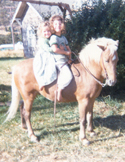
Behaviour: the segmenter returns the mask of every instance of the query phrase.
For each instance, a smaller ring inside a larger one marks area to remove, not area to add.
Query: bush
[[[0,35],[0,44],[12,44],[12,35],[10,34],[6,35]],[[16,44],[17,42],[22,40],[21,37],[22,36],[18,34],[14,34],[14,39]]]
[[[119,57],[118,68],[118,82],[116,87],[114,87],[112,91],[121,90],[125,89],[124,83],[125,77],[125,68],[124,64],[125,60],[125,47],[124,49],[125,41],[125,21],[124,17],[125,13],[125,3],[122,2],[122,0],[114,0],[112,3],[112,0],[108,0],[106,4],[102,2],[104,1],[100,0],[97,4],[93,4],[93,7],[88,7],[87,4],[83,4],[81,8],[77,11],[73,12],[73,16],[72,20],[67,20],[66,25],[67,32],[66,36],[69,42],[69,44],[72,50],[73,51],[77,53],[81,50],[84,45],[93,37],[94,38],[103,37],[107,37],[111,38],[115,40],[119,40],[119,46],[118,53]]]

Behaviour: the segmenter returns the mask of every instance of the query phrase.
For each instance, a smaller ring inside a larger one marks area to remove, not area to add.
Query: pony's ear
[[[119,45],[119,40],[116,40],[117,46]]]
[[[103,44],[99,43],[96,45],[104,51],[106,49],[107,45],[104,45],[104,42]]]

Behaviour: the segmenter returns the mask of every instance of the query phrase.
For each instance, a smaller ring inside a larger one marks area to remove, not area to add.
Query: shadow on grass
[[[0,61],[11,60],[18,60],[22,59],[23,61],[24,57],[2,57],[1,56]]]
[[[100,141],[104,141],[112,139],[116,139],[120,137],[123,137],[123,135],[122,135],[118,134],[120,135],[109,137],[101,139],[93,140],[95,141],[90,141],[90,143],[94,143]]]
[[[109,116],[105,118],[95,118],[93,121],[95,127],[99,127],[99,126],[108,128],[112,130],[117,130],[115,131],[119,130],[121,131],[125,130],[125,115],[121,116],[119,115],[115,115],[117,116]],[[52,134],[54,135],[55,134],[62,132],[74,131],[74,132],[79,130],[80,129],[79,122],[75,122],[71,123],[66,123],[57,125],[52,127],[50,127],[46,128],[50,130],[50,131],[43,130],[47,127],[43,127],[38,129],[34,129],[34,131],[42,131],[38,137],[39,140],[45,136]],[[120,135],[105,138],[96,140],[94,140],[94,142],[98,141],[102,141],[114,138],[117,138],[123,136],[119,134]],[[54,128],[54,131],[53,131],[50,129]],[[71,128],[67,126],[72,126]],[[61,129],[58,129],[59,128]]]
[[[100,138],[91,142],[92,143],[100,141],[104,141],[112,139],[116,139],[122,137],[123,137],[123,133],[122,135],[120,132],[124,132],[125,130],[125,115],[119,116],[121,115],[115,115],[113,116],[109,116],[105,118],[95,118],[94,121],[94,126],[99,127],[99,126],[109,128],[110,130],[119,131],[119,134],[117,135],[116,135],[109,137],[100,139]]]
[[[68,126],[71,125],[69,126],[75,125],[79,125],[79,122],[72,122],[74,123],[70,123],[60,124],[52,127],[48,127],[46,128],[50,128],[50,129],[54,127],[55,128]],[[41,127],[43,128],[35,129],[33,130],[35,131],[40,131],[44,129],[46,127]],[[73,129],[74,129],[74,128],[73,127]],[[64,132],[64,129],[63,130]],[[67,130],[67,129],[66,128],[66,130]],[[69,130],[69,129],[68,128],[68,130]]]
[[[48,131],[44,130],[44,128],[42,128],[42,131],[38,137],[37,135],[37,137],[39,141],[43,138],[45,138],[45,136],[47,136],[51,134],[52,135],[56,135],[56,134],[64,132],[64,133],[70,131],[71,132],[75,132],[79,130],[79,125],[76,123],[78,122],[75,123],[73,124],[77,126],[74,126],[74,128],[67,128],[63,127],[65,128],[60,128],[60,130],[56,129]],[[69,124],[69,123],[68,122],[68,124]],[[71,124],[71,123],[70,122],[70,124]],[[76,124],[77,124],[78,125],[76,125]]]
[[[34,112],[35,110],[35,112],[40,110],[54,108],[54,102],[52,101],[50,101],[44,97],[43,97],[40,102],[35,103],[33,106],[32,112]],[[58,109],[62,108],[62,112],[64,107],[65,110],[65,106],[72,106],[73,107],[78,106],[78,103],[76,102],[73,102],[69,103],[57,103],[56,106],[57,111]],[[39,108],[38,106],[39,104]]]
[[[100,100],[101,99],[104,97],[104,98],[108,96],[111,96],[112,99],[115,99],[121,102],[122,100],[124,103],[125,99],[125,96],[124,98],[125,94],[125,90],[123,89],[124,90],[120,90],[116,92],[115,93],[115,94],[110,93],[110,90],[107,91],[103,90],[101,91],[100,95],[97,99],[99,102]]]
[[[10,92],[11,90],[11,86],[3,85],[5,84],[0,84],[0,91],[6,91]]]
[[[7,112],[8,107],[10,104],[10,100],[11,86],[9,86],[1,84],[0,87],[0,113],[4,113]]]
[[[113,116],[109,116],[105,118],[103,118],[99,117],[94,119],[93,122],[95,127],[99,127],[99,126],[108,128],[112,130],[118,130],[122,129],[123,130],[124,129],[125,131],[125,115],[119,116],[121,115],[111,115]]]

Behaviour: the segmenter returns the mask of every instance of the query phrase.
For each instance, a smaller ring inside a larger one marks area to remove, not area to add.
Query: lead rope
[[[56,89],[54,93],[55,93],[54,100],[54,126],[55,124],[55,120],[56,110],[56,106],[57,94],[57,87],[56,85]],[[69,63],[67,62],[65,63],[61,66],[61,68],[65,65]]]
[[[56,89],[54,93],[55,97],[54,95],[54,126],[57,126],[55,124],[55,120],[56,110],[56,106],[57,94],[57,87],[56,85]]]
[[[57,92],[57,88],[56,88],[54,101],[54,120],[55,120],[56,108],[56,104]]]
[[[55,124],[55,120],[56,110],[56,106],[57,94],[57,89],[58,87],[56,85],[56,89],[54,93],[55,93],[54,96],[55,94],[54,99],[54,126]],[[61,68],[65,65],[69,63],[67,62],[65,63],[61,66]]]
[[[105,82],[106,83],[102,83],[89,71],[90,70],[86,68],[83,64],[79,58],[76,54],[77,53],[72,52],[81,64],[84,68],[96,81],[103,87],[104,87],[108,84]],[[107,79],[107,73],[105,67],[104,70],[105,68],[106,77]]]

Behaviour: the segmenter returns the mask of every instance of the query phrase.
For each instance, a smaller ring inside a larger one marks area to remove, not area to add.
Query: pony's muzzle
[[[117,80],[112,80],[108,79],[107,81],[106,79],[106,84],[109,86],[114,86],[116,84]]]

